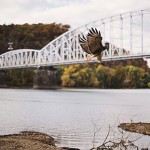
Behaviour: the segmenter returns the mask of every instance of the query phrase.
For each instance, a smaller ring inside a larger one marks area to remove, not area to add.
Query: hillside
[[[0,25],[0,54],[4,53],[4,52],[8,51],[8,47],[9,47],[8,43],[11,42],[13,43],[13,49],[40,49],[50,42],[51,41],[62,34],[67,31],[70,27],[69,25],[65,25],[53,23],[49,24],[44,24],[38,23],[40,24],[25,24],[21,25],[15,24],[5,25]]]

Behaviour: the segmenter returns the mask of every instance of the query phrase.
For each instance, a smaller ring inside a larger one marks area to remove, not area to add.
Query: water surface
[[[33,130],[43,132],[53,136],[56,140],[58,146],[78,147],[84,150],[90,149],[94,145],[92,144],[99,145],[103,141],[106,136],[109,126],[109,125],[113,128],[117,128],[118,124],[122,122],[150,122],[150,90],[110,90],[88,89],[72,89],[50,90],[43,90],[21,89],[0,89],[0,135],[6,134],[17,133],[21,131],[28,130]],[[150,146],[150,143],[147,136],[143,137],[144,141],[143,146]],[[94,131],[96,131],[96,135],[94,138]]]

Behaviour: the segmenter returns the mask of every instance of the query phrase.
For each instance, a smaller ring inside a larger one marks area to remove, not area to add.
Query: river
[[[129,90],[122,89],[112,90],[90,89],[71,89],[49,90],[18,89],[0,89],[0,135],[7,134],[18,133],[26,130],[28,131],[32,130],[46,133],[54,137],[58,146],[74,147],[79,148],[83,150],[87,150],[93,147],[93,145],[97,146],[101,144],[106,136],[110,125],[111,127],[111,136],[116,136],[113,134],[117,133],[117,127],[119,123],[126,122],[150,122],[150,90],[146,89],[147,90],[142,89],[138,90],[137,89]],[[142,146],[150,147],[149,136],[144,136],[139,140],[143,141]],[[134,136],[138,136],[139,135],[131,134]]]

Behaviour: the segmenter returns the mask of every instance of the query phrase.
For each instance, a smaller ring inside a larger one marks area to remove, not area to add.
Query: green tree
[[[114,70],[113,68],[114,72],[114,75],[112,77],[112,81],[111,88],[123,88],[124,86],[125,77],[127,76],[125,76],[126,72],[125,67],[119,66],[117,66]]]
[[[33,83],[34,73],[33,69],[29,69],[30,68],[26,69],[19,69],[7,70],[6,72],[6,76],[7,80],[6,82],[8,86],[15,87],[32,87]]]
[[[106,67],[102,65],[99,65],[96,70],[96,74],[99,82],[99,86],[102,88],[108,88],[109,87],[111,83],[109,82],[111,82],[111,78],[110,69],[109,67]]]
[[[127,66],[126,69],[127,75],[126,73],[126,78],[129,78],[127,79],[131,81],[131,87],[136,88],[137,88],[141,87],[142,83],[142,77],[145,71],[144,70],[144,69],[138,67],[132,66]]]
[[[150,73],[149,72],[145,72],[143,76],[142,77],[141,82],[142,80],[142,85],[141,83],[142,88],[148,88],[150,84],[149,85],[150,81]]]

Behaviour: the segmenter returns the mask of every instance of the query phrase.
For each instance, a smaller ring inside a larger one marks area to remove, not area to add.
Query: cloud
[[[52,0],[46,0],[46,2],[50,3],[48,4],[58,7],[56,6],[61,6],[73,4],[76,5],[78,3],[82,3],[88,1],[86,0],[54,0],[56,1]]]
[[[31,0],[1,0],[0,3],[0,24],[8,24],[12,23],[16,24],[16,23],[20,24],[29,23],[50,23],[54,22],[59,23],[68,24],[75,28],[76,27],[83,25],[95,20],[113,15],[124,12],[129,11],[146,8],[146,7],[150,6],[150,4],[149,0],[126,0],[120,1],[122,0]]]

